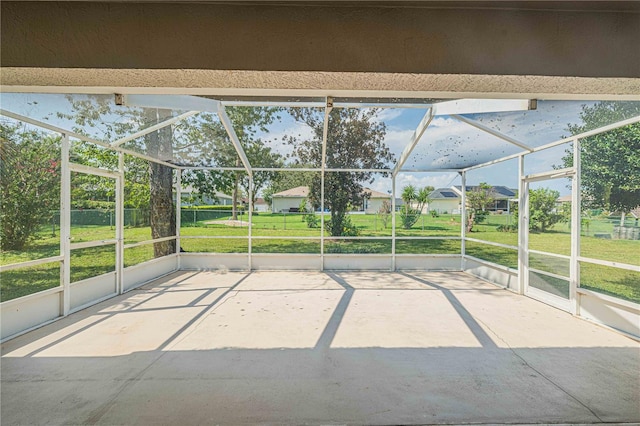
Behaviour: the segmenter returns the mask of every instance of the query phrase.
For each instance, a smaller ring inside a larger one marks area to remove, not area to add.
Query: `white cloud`
[[[384,138],[384,142],[394,154],[397,161],[398,157],[409,143],[410,139],[413,134],[414,130],[388,130]]]
[[[430,174],[421,174],[417,173],[405,174],[400,173],[396,179],[396,190],[398,194],[402,191],[402,188],[408,185],[412,185],[417,188],[421,188],[427,186],[433,186],[434,188],[449,187],[455,184],[458,179],[459,175],[456,173]]]
[[[377,179],[371,184],[364,184],[363,186],[367,187],[376,191],[384,193],[391,193],[392,187],[391,189],[391,184],[392,182],[390,178],[383,178],[381,177]]]
[[[378,112],[377,117],[379,121],[384,122],[389,122],[399,117],[403,114],[404,110],[402,109],[390,108],[386,108]]]

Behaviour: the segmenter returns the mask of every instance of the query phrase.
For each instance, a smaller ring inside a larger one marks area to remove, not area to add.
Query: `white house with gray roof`
[[[300,205],[303,200],[306,200],[309,194],[309,188],[306,186],[299,186],[272,195],[272,212],[287,212],[298,211]],[[364,192],[366,196],[358,211],[369,213],[376,213],[380,208],[385,200],[391,203],[391,195],[376,191],[369,188],[364,188]]]
[[[462,192],[462,187],[458,185],[447,188],[439,188],[433,191],[429,196],[430,200],[428,208],[429,211],[435,211],[442,214],[460,214],[461,210]],[[510,209],[509,201],[517,197],[517,191],[503,186],[492,186],[495,199],[493,206],[489,207],[488,210],[494,212],[504,212],[509,213]],[[466,191],[469,192],[478,189],[479,186],[466,185]]]
[[[309,192],[309,186],[300,186],[272,194],[272,213],[281,212],[298,211],[300,204],[307,199]]]

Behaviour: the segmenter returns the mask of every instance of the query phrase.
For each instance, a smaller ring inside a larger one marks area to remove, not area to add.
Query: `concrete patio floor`
[[[2,344],[1,424],[231,424],[254,423],[283,424],[567,423],[640,422],[640,347],[637,342],[533,300],[509,292],[462,273],[300,272],[199,272],[181,271]]]

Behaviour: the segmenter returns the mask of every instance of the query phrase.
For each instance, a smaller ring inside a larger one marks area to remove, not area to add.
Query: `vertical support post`
[[[461,269],[463,271],[465,270],[466,242],[467,215],[467,211],[466,188],[466,174],[465,170],[460,172],[461,180],[461,205],[460,209],[461,215]]]
[[[177,169],[176,172],[176,243],[177,265],[179,271],[181,268],[181,237],[180,239],[181,231],[181,197],[182,175],[183,169]]]
[[[322,155],[321,160],[321,235],[320,247],[321,251],[320,262],[321,260],[320,270],[324,271],[324,257],[325,235],[325,180],[326,158],[326,153],[328,134],[328,126],[330,113],[333,107],[333,99],[327,96],[326,100],[323,124]]]
[[[578,259],[580,252],[581,234],[580,236],[581,218],[581,190],[580,186],[581,182],[580,140],[576,138],[573,142],[573,166],[574,172],[572,180],[571,193],[572,198],[571,215],[571,253],[570,276],[570,297],[572,314],[576,315],[580,315],[580,296],[576,290],[580,285],[580,265]]]
[[[116,254],[116,290],[118,294],[124,293],[124,191],[125,179],[124,154],[120,151],[118,154],[118,165],[119,175],[116,181]]]
[[[62,262],[60,277],[62,289],[61,315],[65,316],[69,314],[71,305],[70,300],[70,261],[71,257],[70,242],[71,237],[70,233],[71,211],[70,213],[71,201],[71,175],[69,165],[69,159],[70,143],[67,135],[63,133],[61,144],[61,181],[60,204],[60,253],[64,258]]]
[[[519,212],[518,225],[518,293],[522,295],[525,293],[528,282],[528,231],[529,197],[528,190],[529,186],[524,177],[524,155],[520,155],[518,168],[519,178],[518,211]]]
[[[392,209],[391,215],[392,213],[392,271],[396,271],[396,175],[394,172],[392,175]]]
[[[253,173],[249,177],[248,210],[249,208],[248,217],[248,266],[250,272],[252,269],[252,225],[253,203],[253,196],[254,188]]]

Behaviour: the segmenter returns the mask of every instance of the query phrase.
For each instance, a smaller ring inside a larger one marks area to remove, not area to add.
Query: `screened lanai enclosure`
[[[262,270],[363,271],[463,271],[504,288],[632,336],[639,337],[640,293],[640,101],[493,99],[221,98],[176,95],[62,94],[6,93],[2,94],[2,339],[10,338],[179,270],[257,271]]]

